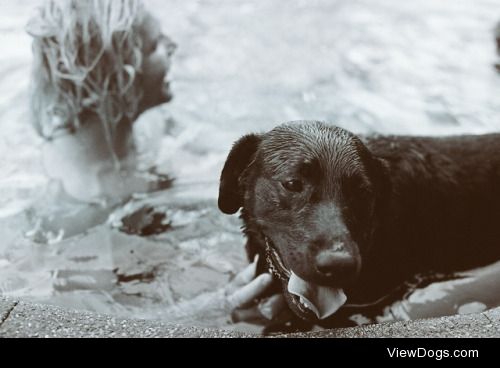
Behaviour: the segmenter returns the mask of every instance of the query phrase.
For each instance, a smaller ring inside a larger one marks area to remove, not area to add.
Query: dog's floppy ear
[[[375,187],[377,203],[376,207],[380,208],[387,203],[386,197],[387,199],[391,189],[391,183],[389,179],[389,164],[384,158],[374,155],[362,141],[357,137],[354,139],[357,143],[358,151],[363,161],[371,179]]]
[[[218,204],[219,208],[223,213],[230,214],[234,214],[243,204],[243,194],[240,189],[238,184],[240,176],[252,161],[261,140],[260,136],[255,134],[251,134],[242,137],[234,144],[227,158],[221,174],[219,192]]]

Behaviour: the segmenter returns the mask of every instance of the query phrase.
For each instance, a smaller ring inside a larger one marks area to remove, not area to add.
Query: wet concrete
[[[248,337],[260,337],[256,335],[246,334],[231,331],[175,325],[152,320],[127,319],[81,311],[70,310],[52,306],[34,304],[0,297],[0,312],[2,317],[0,327],[0,337],[99,337],[103,338],[126,337],[162,337],[166,338],[175,337],[210,338]],[[403,322],[386,323],[350,328],[328,330],[316,332],[280,335],[280,337],[358,338],[369,337],[477,337],[500,337],[500,307],[482,313]]]

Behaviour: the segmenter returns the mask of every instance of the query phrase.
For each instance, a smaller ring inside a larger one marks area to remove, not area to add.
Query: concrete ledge
[[[18,302],[0,297],[0,306],[15,305],[12,311],[0,326],[0,337],[45,337],[70,338],[83,337],[87,338],[98,337],[135,337],[139,338],[146,337],[210,337],[214,338],[237,337],[245,337],[246,335],[228,331],[184,326],[164,323],[159,321],[127,319],[81,311],[70,310],[52,306],[34,304],[20,301]]]
[[[291,334],[286,337],[311,337],[334,338],[357,338],[361,337],[372,338],[386,337],[395,338],[473,338],[500,337],[500,307],[483,313],[463,315],[458,315],[428,319],[367,325],[353,328],[334,329],[311,333],[305,333]]]
[[[240,337],[259,337],[254,335],[222,330],[177,325],[151,320],[141,320],[120,318],[81,311],[69,310],[52,306],[34,304],[0,297],[0,337],[204,337],[217,338]],[[317,332],[280,335],[280,337],[352,338],[371,337],[500,337],[500,307],[483,313],[445,317],[413,321],[387,323],[350,328],[326,330]]]
[[[2,325],[4,321],[8,318],[11,312],[17,304],[17,302],[9,299],[1,298],[0,296],[0,326]]]

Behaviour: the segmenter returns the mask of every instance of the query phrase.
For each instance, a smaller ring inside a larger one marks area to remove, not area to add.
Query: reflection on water
[[[407,2],[392,0],[326,1],[289,1],[285,8],[281,1],[251,2],[189,2],[146,0],[161,20],[164,30],[180,45],[172,66],[174,101],[143,116],[135,128],[144,172],[155,166],[157,172],[175,176],[174,188],[152,194],[139,194],[117,205],[75,203],[57,198],[57,191],[48,183],[40,163],[41,141],[27,121],[27,91],[30,60],[30,43],[22,28],[36,1],[21,0],[15,3],[0,0],[0,40],[6,51],[0,55],[0,232],[0,294],[70,307],[144,318],[178,318],[165,312],[170,305],[195,298],[199,302],[226,283],[246,263],[239,219],[221,214],[216,208],[217,180],[230,144],[245,132],[267,130],[279,122],[300,119],[328,120],[356,132],[427,134],[483,133],[500,129],[500,78],[494,67],[497,60],[493,31],[498,17],[496,0],[462,1],[455,0]],[[473,312],[500,305],[500,265],[496,264],[447,281],[442,278],[423,288],[420,279],[398,300],[386,300],[376,307],[354,310],[347,317],[352,324]],[[195,324],[229,326],[227,316],[194,316]],[[60,217],[77,218],[60,231]],[[164,176],[165,188],[172,184],[169,176]],[[247,324],[236,328],[255,329]]]

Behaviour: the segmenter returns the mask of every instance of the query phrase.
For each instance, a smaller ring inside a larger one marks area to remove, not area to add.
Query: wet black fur
[[[297,122],[284,125],[265,134],[245,136],[235,143],[222,172],[218,207],[225,213],[235,213],[241,206],[249,258],[264,250],[263,228],[278,232],[286,221],[287,205],[294,228],[287,229],[290,243],[309,244],[315,240],[307,238],[306,230],[313,228],[316,232],[322,225],[320,219],[300,225],[301,218],[313,218],[318,206],[331,201],[341,207],[340,217],[359,252],[361,260],[360,272],[352,282],[346,283],[345,288],[349,303],[366,303],[383,296],[417,273],[432,271],[449,273],[485,265],[500,259],[500,134],[470,136],[426,137],[392,136],[357,137],[342,129],[316,122]],[[307,163],[302,174],[311,184],[311,192],[301,204],[306,210],[302,211],[286,198],[278,201],[269,194],[265,185],[255,190],[259,178],[266,177],[266,186],[291,164],[299,168],[304,159]],[[295,264],[311,263],[307,252],[290,244],[291,262]],[[260,210],[271,223],[261,224],[255,210],[257,195],[264,204],[267,198],[276,202]],[[311,281],[325,284],[325,280],[311,273]],[[305,264],[303,274],[307,275],[309,265]],[[259,267],[262,272],[266,267],[262,261]]]

